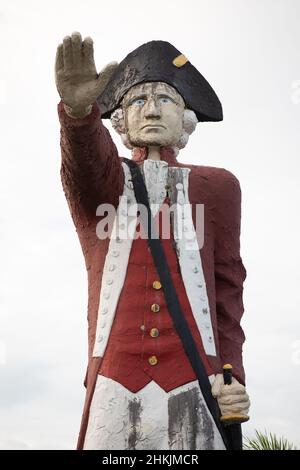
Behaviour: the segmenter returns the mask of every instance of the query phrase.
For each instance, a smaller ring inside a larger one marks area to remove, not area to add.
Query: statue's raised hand
[[[69,115],[80,118],[86,116],[90,112],[92,105],[104,89],[110,79],[118,64],[114,62],[109,63],[98,75],[96,68],[94,58],[93,39],[87,36],[83,42],[80,32],[73,32],[71,36],[67,36],[63,39],[63,43],[58,46],[56,54],[55,65],[55,79],[58,92]]]

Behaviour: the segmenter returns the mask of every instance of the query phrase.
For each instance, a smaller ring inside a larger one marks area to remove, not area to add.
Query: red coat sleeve
[[[245,383],[245,376],[242,359],[242,347],[245,337],[240,323],[244,310],[242,294],[243,294],[243,283],[246,277],[246,271],[240,255],[240,234],[241,212],[241,194],[239,182],[233,174],[225,170],[222,170],[218,178],[216,191],[217,195],[215,230],[215,274],[216,296],[216,304],[218,328],[220,351],[220,356],[222,364],[229,363],[233,365],[233,374],[241,383]]]
[[[97,103],[94,104],[91,113],[83,119],[74,119],[68,116],[61,101],[58,105],[58,113],[61,126],[60,142],[62,159],[61,170],[61,177],[64,190],[75,224],[83,217],[95,217],[98,205],[102,203],[110,203],[117,207],[119,197],[122,193],[123,187],[123,171],[116,147],[107,129],[102,123],[100,116],[100,111]]]

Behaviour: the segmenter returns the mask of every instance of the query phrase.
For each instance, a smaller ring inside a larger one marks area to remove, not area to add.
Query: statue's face
[[[183,98],[174,88],[163,82],[148,82],[133,86],[125,95],[122,104],[125,120],[125,131],[127,134],[130,142],[134,147],[153,146],[169,146],[176,145],[180,138],[182,132],[183,120],[183,116],[185,105]]]

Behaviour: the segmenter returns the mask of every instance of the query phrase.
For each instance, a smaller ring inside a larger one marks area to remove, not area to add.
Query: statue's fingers
[[[221,390],[221,394],[222,396],[231,395],[241,395],[245,393],[245,387],[237,382],[238,383],[236,383],[229,385],[224,385]]]
[[[115,71],[118,66],[118,62],[116,61],[112,61],[108,63],[100,70],[99,74],[109,74],[111,76],[114,71]]]
[[[246,393],[243,395],[238,395],[222,396],[218,399],[218,403],[221,405],[227,405],[239,403],[247,403],[249,402],[249,398],[247,394]]]
[[[220,404],[220,408],[223,415],[228,414],[241,414],[239,413],[246,415],[248,414],[250,406],[250,402],[249,401],[247,402],[239,403],[228,405],[224,405]]]
[[[55,62],[55,70],[56,74],[61,71],[62,71],[64,67],[63,52],[63,45],[61,42],[57,48]]]
[[[216,376],[211,390],[214,397],[218,397],[219,396],[224,385],[224,381],[223,376],[222,374],[217,374]]]
[[[72,45],[73,63],[75,67],[80,67],[82,60],[82,38],[80,33],[78,32],[73,32],[71,37]]]
[[[82,46],[83,62],[85,65],[86,66],[91,67],[95,67],[94,58],[94,48],[93,41],[91,37],[86,37],[83,42]]]
[[[73,61],[72,44],[71,38],[70,36],[66,36],[63,40],[63,51],[64,69],[65,71],[69,71],[72,69],[73,65]]]
[[[99,97],[102,93],[104,89],[110,80],[113,74],[118,66],[118,63],[115,61],[113,61],[109,63],[100,71],[97,81],[97,91]]]

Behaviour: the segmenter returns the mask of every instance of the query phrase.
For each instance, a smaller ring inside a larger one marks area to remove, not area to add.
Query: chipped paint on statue
[[[242,288],[246,273],[239,254],[240,194],[238,181],[231,173],[222,169],[178,163],[177,154],[185,146],[198,121],[222,121],[222,107],[213,89],[186,57],[170,44],[162,41],[151,41],[132,52],[118,65],[111,65],[98,76],[96,84],[93,66],[90,77],[78,80],[78,98],[64,90],[66,86],[59,74],[75,68],[78,78],[81,69],[71,62],[70,48],[79,42],[79,33],[74,33],[71,40],[64,38],[64,48],[57,49],[57,84],[62,100],[58,107],[62,130],[62,181],[73,219],[78,231],[89,274],[89,362],[86,380],[87,392],[78,447],[86,449],[169,449],[173,450],[224,449],[224,442],[205,402],[198,381],[176,332],[146,239],[136,236],[139,232],[136,201],[129,168],[119,157],[115,146],[101,119],[110,119],[125,146],[132,150],[132,158],[139,166],[144,179],[154,220],[158,223],[164,204],[175,207],[171,220],[171,235],[162,242],[178,297],[214,392],[226,413],[234,412],[234,393],[240,394],[239,412],[247,412],[250,404],[243,385],[242,346],[245,337],[239,323],[243,312]],[[112,203],[116,211],[109,240],[97,238],[97,206]],[[234,363],[235,384],[224,399],[220,375],[224,362]],[[199,246],[196,230],[194,209],[197,204],[204,204],[204,244]],[[84,57],[92,57],[91,40],[84,40],[82,46],[83,55],[77,60],[83,70],[89,66]],[[118,236],[129,221],[133,230],[125,236]]]

